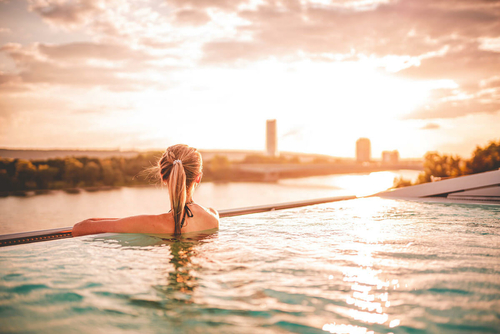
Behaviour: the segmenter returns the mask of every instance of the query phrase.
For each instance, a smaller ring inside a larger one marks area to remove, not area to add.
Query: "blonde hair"
[[[194,148],[182,144],[179,144],[168,147],[158,162],[159,173],[162,181],[167,183],[171,206],[175,224],[174,234],[181,234],[181,220],[184,215],[184,210],[187,199],[191,196],[192,186],[195,180],[202,172],[202,158],[200,153]]]

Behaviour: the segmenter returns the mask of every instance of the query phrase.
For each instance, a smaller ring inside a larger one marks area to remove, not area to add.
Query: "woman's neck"
[[[191,203],[195,201],[193,201],[193,197],[194,187],[191,187],[187,193],[186,202],[186,204],[191,204]]]

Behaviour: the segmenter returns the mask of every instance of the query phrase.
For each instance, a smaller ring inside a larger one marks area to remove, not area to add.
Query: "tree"
[[[398,188],[410,186],[413,184],[410,180],[405,179],[401,176],[402,177],[398,177],[394,178],[393,183],[393,188]]]
[[[55,177],[59,172],[59,170],[46,164],[40,164],[37,169],[36,178],[37,189],[48,189],[53,181]]]
[[[83,164],[78,160],[74,158],[68,158],[64,160],[65,164],[64,165],[64,174],[63,178],[68,184],[69,185],[73,187],[75,186],[81,181],[83,172]]]
[[[105,185],[114,185],[115,179],[114,171],[113,168],[112,164],[110,160],[103,160],[102,162],[101,160],[102,174],[102,180]]]
[[[424,173],[419,175],[418,183],[423,183],[432,181],[432,177],[455,177],[467,174],[466,162],[461,159],[460,157],[456,156],[441,155],[435,152],[428,152],[424,158]]]
[[[26,189],[32,189],[36,188],[35,178],[37,169],[31,162],[27,160],[19,159],[15,164],[15,168],[16,172],[15,177],[17,179],[19,187],[23,190]]]
[[[493,141],[489,143],[489,145],[484,148],[478,146],[473,153],[472,157],[467,164],[467,166],[471,173],[477,173],[489,171],[496,170],[500,168],[500,140],[497,142]]]
[[[484,148],[477,146],[470,160],[464,160],[458,156],[439,155],[437,152],[428,152],[424,158],[424,172],[420,174],[417,183],[423,183],[432,181],[433,177],[437,177],[441,178],[446,177],[455,177],[463,175],[472,174],[500,169],[500,139],[498,142],[492,141]]]
[[[97,181],[101,178],[101,169],[99,165],[93,161],[89,161],[83,168],[83,180],[87,186],[91,186],[95,185]]]
[[[0,169],[0,191],[8,191],[13,190],[12,187],[12,181],[8,174],[6,169]]]

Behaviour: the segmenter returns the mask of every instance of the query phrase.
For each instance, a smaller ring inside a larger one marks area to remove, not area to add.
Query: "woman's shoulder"
[[[209,207],[208,208],[196,203],[195,206],[197,209],[198,213],[202,215],[203,225],[204,225],[209,228],[218,228],[219,226],[219,216],[218,211],[214,209]]]
[[[216,217],[217,218],[219,218],[219,214],[217,210],[214,209],[209,207],[210,208],[206,208],[208,211],[210,213]]]

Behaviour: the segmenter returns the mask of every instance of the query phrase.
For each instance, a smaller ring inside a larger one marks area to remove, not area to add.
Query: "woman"
[[[200,231],[218,228],[219,224],[219,215],[215,209],[207,209],[193,202],[193,192],[202,180],[202,160],[201,155],[197,150],[186,145],[178,144],[168,148],[158,162],[158,173],[162,183],[168,186],[171,208],[170,212],[158,215],[142,215],[123,218],[91,218],[75,224],[72,230],[73,236],[102,233],[135,233],[158,234],[177,234]]]

